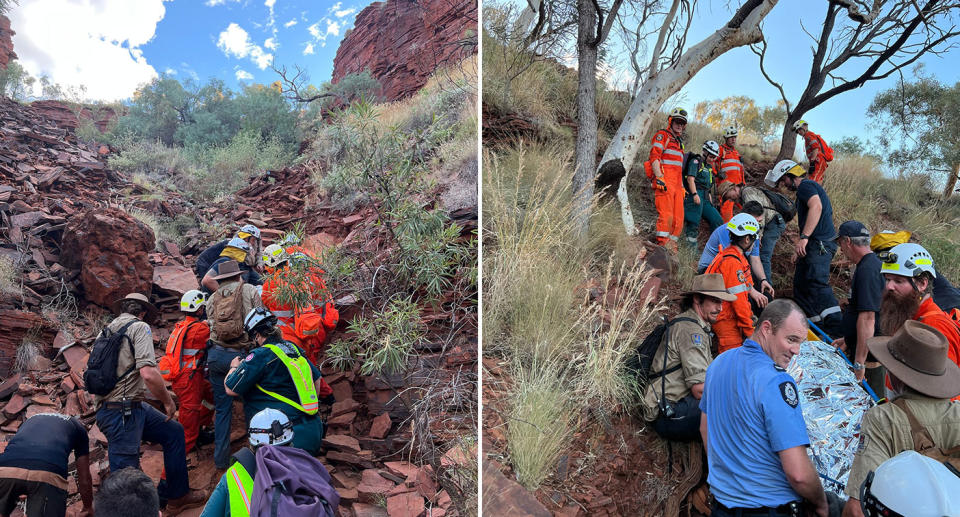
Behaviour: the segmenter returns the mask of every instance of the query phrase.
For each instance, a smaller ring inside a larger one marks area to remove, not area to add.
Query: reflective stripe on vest
[[[270,391],[257,384],[258,389],[276,399],[288,404],[305,413],[313,415],[318,412],[319,404],[315,385],[312,380],[310,364],[308,360],[302,356],[292,359],[276,345],[270,344],[263,345],[274,352],[287,368],[298,394],[299,404],[279,394]]]
[[[226,473],[229,501],[230,513],[231,517],[249,517],[250,513],[251,501],[254,485],[254,481],[241,463],[237,461],[230,467]]]
[[[728,293],[734,295],[745,292],[749,291],[751,287],[747,285],[742,283],[735,286],[730,287],[726,289]]]
[[[271,310],[272,313],[278,318],[292,318],[294,315],[294,311],[290,310]]]

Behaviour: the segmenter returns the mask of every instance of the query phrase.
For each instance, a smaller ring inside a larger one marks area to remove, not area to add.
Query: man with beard
[[[855,265],[847,308],[843,313],[842,321],[843,331],[842,336],[833,342],[834,346],[846,348],[848,354],[852,356],[854,373],[858,381],[863,380],[865,375],[871,388],[878,393],[882,391],[884,374],[882,368],[869,353],[867,347],[867,340],[878,334],[879,322],[877,315],[880,309],[884,286],[884,280],[881,274],[881,260],[869,249],[870,233],[860,221],[851,220],[844,223],[839,228],[837,242],[842,253]]]
[[[794,299],[813,323],[817,323],[824,331],[833,336],[839,335],[841,326],[841,310],[829,283],[830,265],[837,250],[831,202],[821,185],[815,181],[805,178],[806,172],[800,165],[790,160],[782,160],[766,174],[765,183],[772,188],[784,187],[796,194],[797,215],[800,232],[795,248],[798,257],[793,281]]]
[[[933,284],[936,273],[932,257],[926,249],[916,243],[904,243],[896,246],[880,256],[883,263],[880,268],[886,282],[880,310],[880,327],[883,335],[892,336],[899,330],[907,320],[915,320],[931,326],[944,335],[949,343],[948,356],[953,363],[960,364],[960,328],[932,299]],[[888,376],[887,387],[891,388]]]
[[[699,403],[702,393],[707,368],[711,361],[711,325],[716,323],[723,301],[733,301],[737,298],[725,290],[722,276],[718,274],[696,275],[689,291],[683,293],[681,304],[682,313],[671,321],[662,343],[653,357],[651,370],[657,372],[648,376],[642,406],[644,417],[659,435],[667,440],[690,441],[699,437],[700,414]]]

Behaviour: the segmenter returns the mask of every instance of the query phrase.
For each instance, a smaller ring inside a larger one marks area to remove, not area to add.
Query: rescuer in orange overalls
[[[213,410],[213,395],[211,383],[204,377],[202,370],[204,351],[210,335],[209,325],[205,318],[205,296],[200,290],[191,290],[184,294],[180,302],[181,310],[185,315],[185,319],[177,323],[168,339],[165,354],[157,364],[163,378],[169,382],[180,403],[180,415],[179,420],[184,429],[185,443],[185,453],[194,449],[200,435],[201,426],[212,426]],[[212,443],[212,436],[206,436],[201,442]]]
[[[822,185],[824,178],[825,171],[828,166],[828,162],[833,158],[827,154],[833,154],[824,149],[825,143],[821,137],[808,129],[808,123],[803,120],[799,120],[793,124],[794,131],[803,137],[805,142],[805,152],[809,163],[808,178],[813,180]]]
[[[685,191],[682,184],[683,148],[682,136],[687,122],[687,110],[678,107],[673,109],[668,118],[668,128],[657,131],[652,139],[648,162],[644,164],[648,176],[652,181],[658,218],[656,222],[656,242],[676,253],[679,238],[683,229],[684,221],[684,210],[683,206]]]
[[[751,337],[754,329],[754,320],[749,296],[753,283],[750,265],[744,253],[753,248],[760,226],[754,217],[745,213],[738,213],[727,224],[731,244],[719,252],[706,270],[706,274],[719,273],[723,276],[725,287],[728,293],[736,296],[738,300],[731,302],[723,301],[720,313],[712,328],[719,341],[718,353],[740,346],[746,338]]]
[[[310,252],[298,246],[292,246],[285,249],[277,244],[273,244],[264,249],[263,260],[268,275],[264,283],[261,297],[264,305],[268,309],[278,318],[278,325],[284,338],[300,346],[305,352],[308,359],[317,365],[327,332],[335,328],[338,320],[338,312],[334,307],[332,301],[323,301],[329,299],[325,284],[321,276],[323,271],[315,267],[311,267],[306,279],[310,286],[311,299],[314,305],[298,311],[290,304],[276,299],[274,292],[277,288],[289,281],[295,281],[289,263],[291,259],[299,256],[311,259],[315,258]]]
[[[738,152],[735,147],[738,134],[738,129],[734,126],[729,126],[724,131],[724,144],[720,146],[720,152],[716,160],[717,167],[715,167],[721,179],[719,183],[728,182],[742,186],[745,181],[745,171]],[[740,210],[741,206],[735,200],[724,200],[720,207],[720,215],[725,223],[730,221],[734,214]]]

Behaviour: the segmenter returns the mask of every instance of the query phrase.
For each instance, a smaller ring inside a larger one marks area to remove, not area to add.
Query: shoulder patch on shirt
[[[737,277],[739,282],[744,283],[745,281],[745,276],[743,271],[742,270],[738,270],[737,273]]]
[[[793,383],[789,381],[785,381],[779,385],[780,392],[784,401],[793,408],[797,407],[799,401],[796,389]]]
[[[254,358],[254,354],[252,353],[251,353],[243,360],[248,362],[250,361]]]
[[[693,345],[698,347],[702,347],[702,338],[700,334],[696,333],[695,333],[691,335],[691,338]]]
[[[656,140],[658,141],[662,141],[663,139],[663,135],[660,133],[659,132],[656,136]]]

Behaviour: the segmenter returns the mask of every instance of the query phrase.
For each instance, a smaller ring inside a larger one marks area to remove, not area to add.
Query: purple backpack
[[[256,471],[252,498],[251,517],[314,517],[319,516],[334,517],[341,498],[331,484],[331,477],[322,463],[303,450],[294,447],[265,445],[258,450],[256,456]]]

